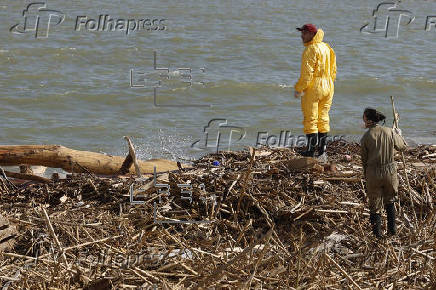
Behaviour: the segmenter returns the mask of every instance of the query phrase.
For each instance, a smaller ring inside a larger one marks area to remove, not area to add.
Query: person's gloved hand
[[[400,128],[395,127],[394,129],[393,127],[394,132],[399,135],[402,136],[402,132]]]
[[[295,98],[299,98],[304,94],[302,92],[294,91],[294,96]]]

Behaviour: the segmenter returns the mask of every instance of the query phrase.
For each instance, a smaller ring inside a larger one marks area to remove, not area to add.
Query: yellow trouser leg
[[[303,114],[303,119],[304,133],[307,134],[318,133],[318,129],[317,125],[318,119],[318,97],[317,91],[311,88],[306,90],[301,100],[301,106]]]
[[[317,123],[318,131],[321,133],[326,133],[330,131],[329,118],[329,111],[332,103],[333,95],[333,91],[332,89],[330,94],[323,97],[319,100],[318,107],[318,119]]]

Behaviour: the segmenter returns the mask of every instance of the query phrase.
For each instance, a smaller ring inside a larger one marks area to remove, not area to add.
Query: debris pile
[[[1,184],[0,211],[17,230],[12,247],[0,254],[0,282],[11,289],[46,288],[122,289],[249,288],[275,289],[280,288],[352,288],[429,289],[436,284],[436,202],[436,146],[419,146],[405,152],[409,180],[413,193],[408,192],[401,158],[397,155],[400,183],[396,236],[376,240],[371,233],[358,144],[336,141],[329,144],[329,163],[323,164],[311,158],[301,158],[296,149],[251,148],[240,152],[222,152],[205,156],[193,163],[192,167],[155,175],[145,175],[140,179],[129,177],[105,178],[86,173],[46,183],[31,182],[13,187],[5,182]]]

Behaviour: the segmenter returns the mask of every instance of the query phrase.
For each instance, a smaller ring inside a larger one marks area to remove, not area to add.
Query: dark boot
[[[373,234],[374,234],[376,238],[380,239],[382,237],[381,234],[381,215],[379,214],[375,214],[371,213],[370,216],[370,221],[372,226]]]
[[[323,155],[326,151],[327,147],[327,132],[325,133],[318,133],[319,144],[318,145],[318,156],[319,156]]]
[[[302,153],[303,156],[310,157],[314,157],[315,155],[315,149],[318,142],[318,134],[316,133],[311,133],[313,134],[308,134],[306,135],[307,139],[307,147],[306,151]]]
[[[390,203],[386,205],[387,219],[387,223],[388,233],[391,235],[395,235],[396,233],[396,227],[395,218],[396,214],[395,207],[394,203]]]

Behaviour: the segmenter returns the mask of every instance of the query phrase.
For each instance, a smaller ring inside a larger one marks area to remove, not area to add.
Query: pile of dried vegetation
[[[405,151],[406,169],[412,191],[407,185],[400,155],[396,157],[399,168],[400,184],[396,236],[376,240],[371,233],[358,144],[337,141],[329,144],[329,164],[322,164],[311,158],[303,158],[293,149],[251,148],[241,152],[222,152],[205,156],[193,163],[192,167],[172,172],[144,176],[139,180],[132,177],[103,178],[88,174],[74,174],[70,177],[45,184],[33,182],[13,186],[3,180],[1,184],[0,213],[8,219],[0,227],[9,231],[9,237],[1,237],[5,251],[0,256],[0,281],[6,289],[84,288],[89,289],[175,289],[195,288],[318,289],[332,288],[372,289],[376,288],[399,289],[434,289],[436,282],[436,212],[435,208],[436,146],[421,146]]]

